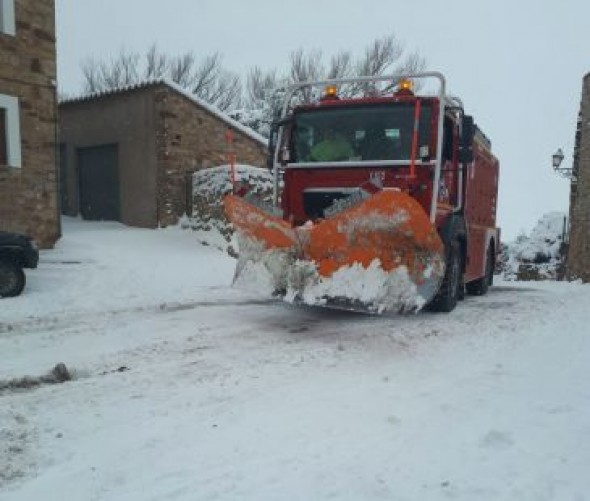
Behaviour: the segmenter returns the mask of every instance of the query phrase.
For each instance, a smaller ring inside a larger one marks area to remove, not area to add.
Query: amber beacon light
[[[324,93],[324,97],[327,98],[337,98],[337,86],[335,85],[329,85],[325,87]]]
[[[412,80],[406,79],[402,79],[399,83],[397,87],[397,92],[403,94],[409,94],[407,93],[413,94],[413,92],[414,84]]]

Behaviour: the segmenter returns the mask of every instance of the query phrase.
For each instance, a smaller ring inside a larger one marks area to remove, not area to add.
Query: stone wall
[[[55,16],[54,0],[15,0],[16,37],[0,33],[0,94],[19,97],[22,168],[0,166],[0,230],[22,232],[30,235],[43,247],[51,247],[60,236],[58,208],[56,168],[56,110],[55,89],[56,71]]]
[[[190,214],[192,205],[192,173],[202,169],[226,163],[228,150],[226,139],[226,133],[230,125],[214,114],[168,86],[163,85],[157,89],[155,96],[158,179],[157,198],[159,223],[163,226],[175,224],[184,213]],[[243,132],[237,127],[233,127],[233,147],[237,163],[264,167],[266,160],[266,145]]]
[[[570,236],[567,263],[567,279],[581,279],[585,282],[590,282],[590,73],[584,77],[580,115],[580,124],[577,141],[578,145],[575,169],[576,178],[572,185],[572,191],[570,213]]]

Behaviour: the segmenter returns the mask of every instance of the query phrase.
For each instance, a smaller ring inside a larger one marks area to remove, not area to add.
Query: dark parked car
[[[23,290],[25,286],[26,280],[23,268],[36,268],[38,263],[39,255],[37,247],[30,237],[12,233],[0,232],[0,297],[9,297],[18,296]]]

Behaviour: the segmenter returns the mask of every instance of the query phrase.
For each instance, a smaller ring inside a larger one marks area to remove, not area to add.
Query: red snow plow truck
[[[483,295],[491,284],[500,241],[496,220],[499,163],[491,151],[491,143],[465,112],[461,100],[446,93],[445,77],[436,71],[398,77],[365,77],[300,83],[286,89],[281,115],[271,132],[269,166],[274,171],[274,205],[268,207],[247,193],[228,195],[225,200],[225,212],[237,231],[240,255],[236,272],[236,282],[261,281],[273,294],[292,302],[377,313],[417,311],[426,306],[435,311],[451,312],[465,293]],[[415,83],[431,89],[420,94],[413,89]]]

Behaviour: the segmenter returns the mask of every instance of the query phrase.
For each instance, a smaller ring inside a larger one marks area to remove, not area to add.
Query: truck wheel
[[[0,260],[0,297],[11,297],[18,296],[23,291],[26,282],[25,275],[21,266],[12,261],[4,259],[5,260]]]
[[[430,310],[438,312],[451,312],[456,307],[460,294],[460,288],[463,287],[462,272],[462,263],[460,246],[457,242],[453,242],[450,249],[444,278],[440,289],[430,305]]]
[[[493,248],[494,247],[490,246],[486,255],[486,259],[485,276],[478,279],[467,284],[466,285],[467,292],[472,295],[485,295],[488,291],[489,287],[493,282],[493,273],[494,269],[493,262]]]
[[[457,297],[459,301],[463,301],[465,299],[466,293],[464,275],[464,261],[462,249],[460,252],[461,259],[460,264],[459,275],[458,290]],[[461,249],[461,246],[457,248]]]

